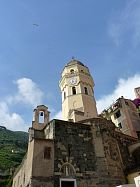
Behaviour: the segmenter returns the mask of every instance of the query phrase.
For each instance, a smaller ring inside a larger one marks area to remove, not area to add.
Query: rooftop
[[[67,62],[67,66],[78,64],[82,66],[86,66],[84,64],[77,60],[73,59],[68,63]]]

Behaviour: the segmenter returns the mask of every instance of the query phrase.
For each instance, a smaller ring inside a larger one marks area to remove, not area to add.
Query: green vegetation
[[[28,133],[25,132],[15,131],[16,132],[5,129],[7,128],[0,127],[0,187],[10,187],[11,185],[11,178],[13,173],[15,169],[21,162],[27,150],[28,140]]]

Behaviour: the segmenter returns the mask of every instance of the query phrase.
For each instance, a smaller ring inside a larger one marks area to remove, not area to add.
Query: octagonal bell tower
[[[62,114],[63,120],[70,121],[70,120],[76,122],[86,119],[97,117],[97,111],[96,104],[94,96],[94,82],[92,77],[90,74],[88,67],[87,67],[82,63],[81,62],[74,59],[71,60],[64,68],[62,72],[61,79],[59,85],[61,90],[62,96]]]

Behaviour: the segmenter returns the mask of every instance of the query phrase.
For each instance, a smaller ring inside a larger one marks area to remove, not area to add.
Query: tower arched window
[[[64,92],[64,101],[66,98],[66,92]]]
[[[72,87],[72,94],[75,95],[76,95],[76,87]]]
[[[85,94],[88,95],[88,91],[87,87],[84,87]]]
[[[70,72],[72,75],[74,73],[74,69],[71,69]]]
[[[39,123],[44,123],[44,111],[39,111]]]

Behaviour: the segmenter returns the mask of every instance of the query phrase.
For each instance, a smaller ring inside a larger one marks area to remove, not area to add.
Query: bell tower
[[[44,105],[41,105],[37,106],[34,110],[33,120],[32,123],[32,127],[37,130],[42,130],[46,125],[49,121],[49,116],[50,112],[48,111],[48,107],[47,107]]]
[[[61,79],[59,85],[61,90],[62,96],[62,114],[63,120],[67,120],[66,121],[70,120],[76,122],[86,119],[90,118],[97,117],[97,111],[96,104],[94,96],[94,91],[93,86],[94,88],[94,82],[88,68],[84,64],[79,61],[72,59],[64,68],[62,72]]]

